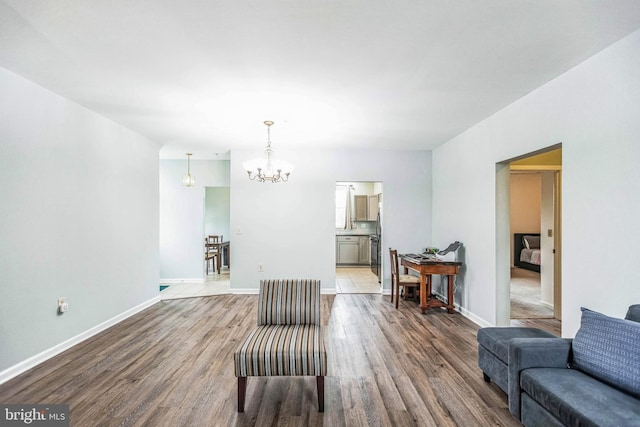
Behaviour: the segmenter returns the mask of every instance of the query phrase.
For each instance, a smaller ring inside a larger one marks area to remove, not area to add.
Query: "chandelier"
[[[289,176],[293,169],[293,165],[285,161],[273,159],[273,151],[271,147],[270,132],[270,127],[275,123],[272,121],[263,121],[267,128],[267,135],[268,137],[266,151],[266,158],[253,159],[243,163],[243,165],[248,174],[249,180],[255,180],[259,182],[264,182],[269,181],[273,183],[288,181]]]
[[[182,184],[187,187],[191,187],[195,185],[195,178],[194,176],[190,174],[190,158],[192,155],[192,153],[186,153],[188,162],[188,167],[187,174],[184,175],[182,180]]]

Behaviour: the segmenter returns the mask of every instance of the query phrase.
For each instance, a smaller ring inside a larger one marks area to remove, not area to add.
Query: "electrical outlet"
[[[58,313],[61,314],[62,314],[69,310],[69,305],[66,301],[66,297],[60,297],[62,298],[58,298],[57,303],[58,301]]]
[[[264,271],[264,267],[262,263],[259,263],[258,266],[258,270],[259,272],[263,272]]]

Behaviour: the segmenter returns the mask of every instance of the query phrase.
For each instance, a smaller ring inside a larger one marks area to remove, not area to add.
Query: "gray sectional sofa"
[[[574,339],[552,338],[513,338],[509,344],[508,373],[508,396],[510,412],[526,426],[640,426],[640,322],[640,304],[630,307],[625,319],[614,318],[583,308],[581,326]]]

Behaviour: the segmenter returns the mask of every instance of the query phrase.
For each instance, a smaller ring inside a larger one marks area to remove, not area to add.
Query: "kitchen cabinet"
[[[370,261],[370,240],[369,236],[359,236],[358,239],[359,245],[358,243],[359,249],[359,264],[369,265]]]
[[[376,221],[379,211],[380,194],[376,194],[378,195],[374,195],[368,196],[368,210],[367,219],[370,221]]]
[[[350,236],[336,236],[336,264],[341,265],[370,265],[370,245],[369,236],[362,236],[352,235]]]
[[[336,258],[337,256],[336,264],[358,264],[359,260],[359,240],[358,236],[336,236]]]
[[[368,195],[355,195],[354,198],[355,211],[354,220],[357,221],[366,221],[368,218]]]

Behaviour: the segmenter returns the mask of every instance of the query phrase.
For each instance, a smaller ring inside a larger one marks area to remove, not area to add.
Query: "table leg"
[[[427,306],[427,296],[428,298],[427,291],[427,275],[421,272],[420,277],[420,306],[422,314],[424,314],[426,310]]]
[[[454,275],[449,274],[451,275],[448,275],[448,283],[447,304],[447,310],[449,314],[455,313],[454,312]]]

